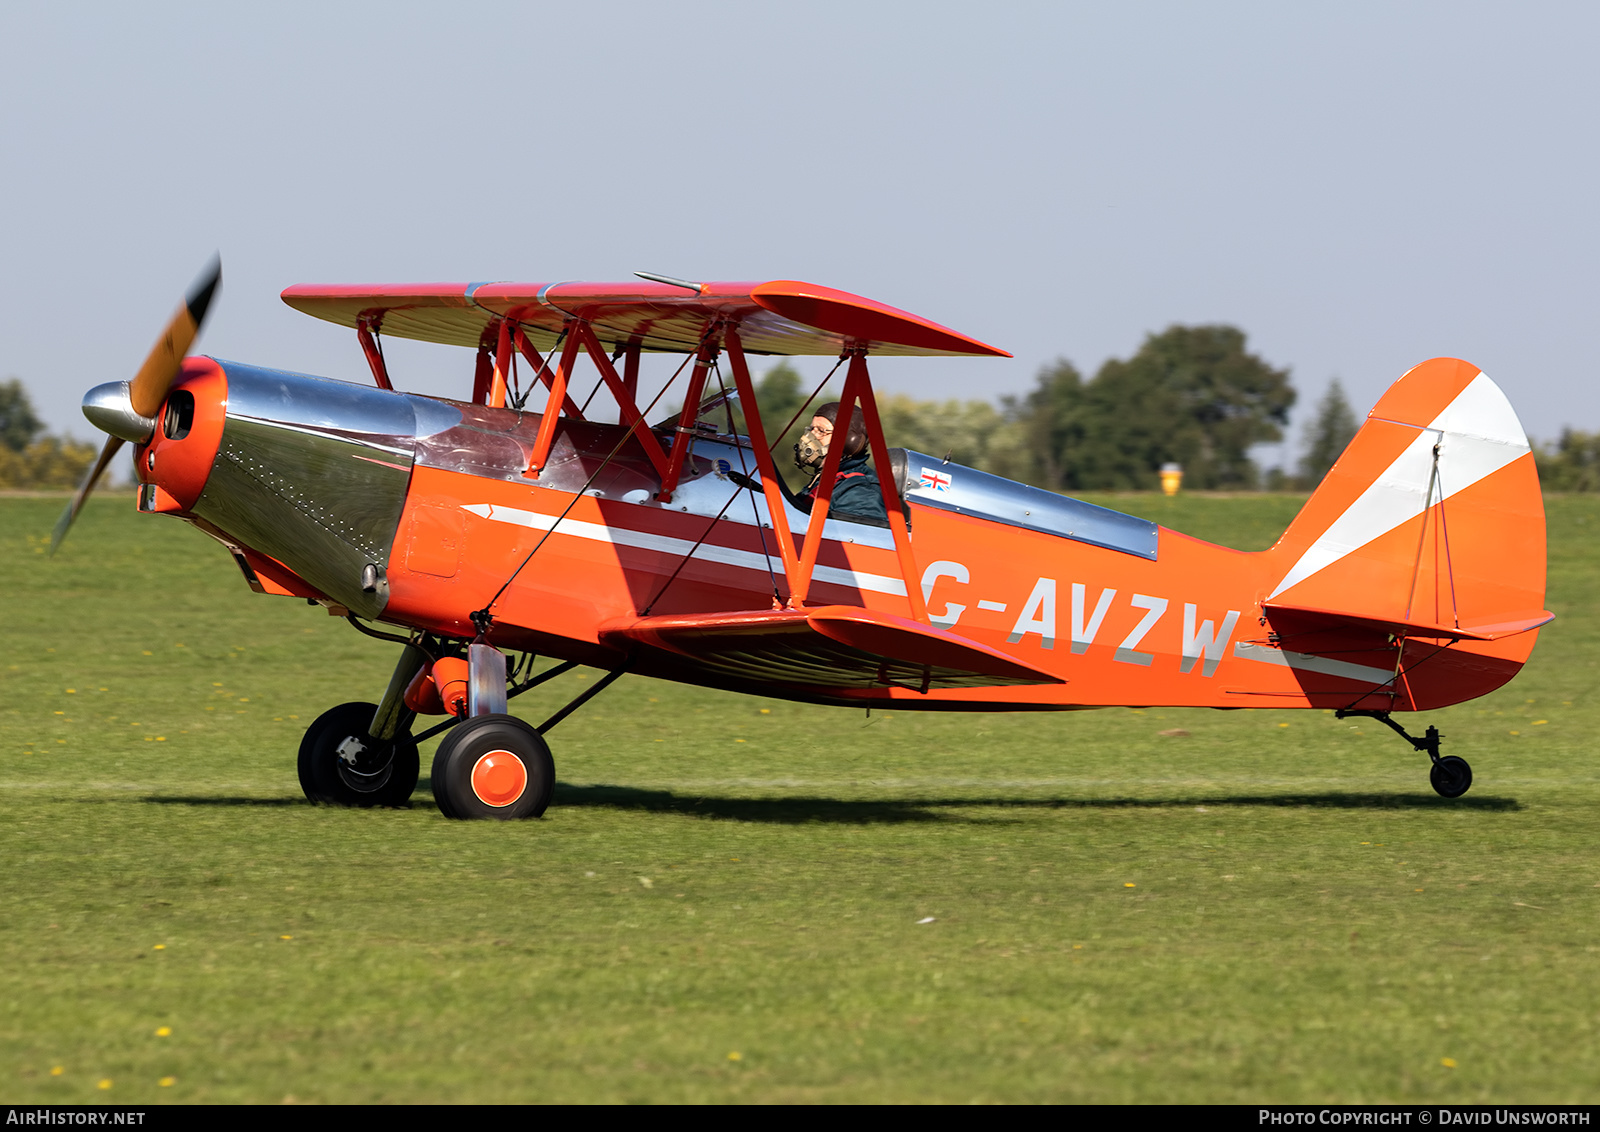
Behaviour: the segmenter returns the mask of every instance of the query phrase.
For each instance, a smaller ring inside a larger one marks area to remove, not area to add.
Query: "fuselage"
[[[717,459],[755,475],[749,441],[708,428],[695,441],[682,480],[668,501],[652,463],[622,426],[562,419],[550,459],[536,477],[527,473],[540,414],[432,398],[192,357],[152,440],[136,451],[143,511],[166,511],[193,523],[227,545],[254,587],[347,609],[362,618],[459,639],[476,634],[470,615],[493,601],[492,643],[611,669],[626,663],[659,678],[729,685],[684,663],[636,662],[604,639],[606,629],[644,616],[769,609],[789,598],[766,500],[716,473]],[[1526,658],[1536,635],[1450,645],[1353,631],[1294,652],[1262,607],[1287,568],[1282,554],[1234,551],[1132,518],[910,453],[903,487],[917,576],[933,624],[1058,676],[1064,684],[919,690],[898,686],[838,688],[732,681],[741,690],[815,701],[961,710],[1064,709],[1116,705],[1415,709],[1472,699],[1510,679]],[[907,584],[888,529],[832,518],[826,524],[809,601],[908,616]],[[809,517],[791,509],[787,517],[798,546]]]

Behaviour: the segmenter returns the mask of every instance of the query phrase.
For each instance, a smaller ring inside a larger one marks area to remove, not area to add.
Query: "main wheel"
[[[555,777],[552,755],[541,736],[526,722],[507,714],[490,714],[471,718],[448,731],[435,753],[431,774],[433,792],[443,815],[460,820],[485,819],[510,820],[540,817],[547,807],[553,792]]]
[[[379,742],[367,733],[377,707],[371,703],[351,702],[329,709],[308,727],[299,749],[298,774],[304,793],[312,803],[353,807],[391,807],[404,805],[417,785],[420,767],[417,745],[405,731],[389,742]]]
[[[1433,763],[1430,772],[1430,782],[1437,793],[1446,798],[1456,798],[1467,792],[1472,782],[1472,774],[1470,766],[1464,759],[1454,756],[1444,756]]]

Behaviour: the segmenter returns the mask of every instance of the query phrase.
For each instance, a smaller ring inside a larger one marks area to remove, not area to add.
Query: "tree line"
[[[983,400],[920,401],[903,394],[880,395],[879,405],[888,443],[1061,492],[1156,490],[1161,466],[1171,461],[1185,468],[1184,490],[1254,490],[1308,492],[1319,484],[1353,438],[1361,422],[1335,377],[1301,433],[1300,455],[1291,468],[1258,468],[1248,454],[1254,444],[1281,442],[1295,395],[1287,369],[1275,368],[1248,350],[1244,332],[1227,325],[1172,327],[1149,337],[1132,358],[1107,360],[1090,379],[1064,358],[1042,368],[1031,391],[994,402]],[[1544,490],[1561,492],[1600,491],[1600,434],[1566,428],[1556,442],[1532,445]],[[759,379],[755,392],[770,431],[789,419],[805,400],[800,373],[781,361]],[[802,419],[776,448],[781,458],[806,422]],[[826,390],[816,402],[836,399]]]
[[[1356,420],[1337,382],[1321,404],[1311,432],[1315,438],[1296,472],[1264,475],[1248,454],[1254,445],[1280,441],[1296,396],[1286,369],[1275,368],[1248,350],[1245,333],[1231,326],[1176,326],[1149,336],[1132,358],[1108,360],[1089,378],[1064,358],[1042,368],[1031,391],[993,403],[985,400],[919,401],[903,394],[880,395],[879,404],[888,443],[1061,492],[1153,490],[1162,464],[1176,463],[1184,467],[1186,489],[1215,490],[1295,489],[1318,481],[1355,432]],[[786,422],[804,399],[799,374],[785,362],[765,372],[754,390],[765,422]]]
[[[19,490],[51,490],[76,487],[98,454],[96,446],[66,437],[46,434],[19,379],[11,378],[0,383],[0,489]]]

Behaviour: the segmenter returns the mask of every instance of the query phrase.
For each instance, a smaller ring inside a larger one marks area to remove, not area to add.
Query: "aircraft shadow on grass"
[[[885,824],[938,821],[980,823],[1008,820],[1004,811],[1064,809],[1182,809],[1251,806],[1289,808],[1430,810],[1454,806],[1476,811],[1515,811],[1523,808],[1515,799],[1490,796],[1449,800],[1430,794],[1330,793],[1269,795],[1211,795],[1173,798],[1075,798],[990,795],[880,799],[843,799],[814,796],[751,798],[683,794],[610,785],[577,786],[558,783],[555,802],[560,806],[625,809],[774,824],[830,823],[835,824]],[[993,812],[980,815],[957,812],[975,809]]]
[[[174,805],[236,807],[289,808],[308,804],[303,796],[257,797],[232,795],[150,795],[139,798],[141,802],[162,805]]]
[[[1345,810],[1463,810],[1475,812],[1519,811],[1524,807],[1514,798],[1492,796],[1446,799],[1430,794],[1383,794],[1371,792],[1344,792],[1240,795],[1215,794],[1160,798],[1111,797],[1093,798],[1034,797],[997,795],[869,799],[843,799],[818,796],[755,798],[694,794],[611,785],[556,784],[556,802],[559,806],[627,810],[780,825],[809,823],[855,825],[943,822],[978,824],[1009,821],[1005,811],[1065,809],[1105,810],[1124,809],[1181,810],[1245,807],[1298,808]],[[153,795],[142,798],[143,802],[166,805],[281,808],[308,805],[302,797],[259,798],[219,795]],[[413,804],[416,808],[433,808],[424,779]],[[960,811],[990,811],[976,815]]]

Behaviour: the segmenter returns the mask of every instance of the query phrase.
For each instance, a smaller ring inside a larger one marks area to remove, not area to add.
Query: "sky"
[[[693,279],[801,279],[868,295],[1012,351],[1014,360],[883,359],[873,367],[879,390],[927,398],[993,398],[1027,391],[1042,366],[1065,356],[1087,373],[1172,324],[1231,323],[1247,332],[1250,350],[1292,373],[1302,423],[1335,375],[1362,414],[1403,371],[1434,355],[1466,357],[1502,385],[1534,438],[1600,428],[1600,393],[1589,353],[1600,253],[1597,217],[1600,6],[1579,4],[757,3],[66,5],[7,2],[0,23],[0,377],[20,376],[50,428],[94,438],[77,405],[90,385],[131,377],[190,281],[220,251],[225,281],[198,352],[352,380],[370,380],[353,333],[291,311],[277,296],[291,283],[623,279],[642,269]],[[401,388],[466,397],[473,363],[466,350],[389,343],[390,366]],[[1265,462],[1294,461],[1294,433]]]

